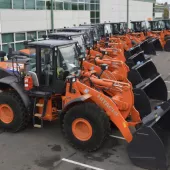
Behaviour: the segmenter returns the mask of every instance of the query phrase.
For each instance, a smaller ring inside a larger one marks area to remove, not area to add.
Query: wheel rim
[[[4,123],[8,124],[12,122],[14,118],[14,113],[10,106],[6,104],[1,104],[0,107],[0,120]]]
[[[72,131],[75,137],[80,140],[82,141],[86,141],[90,139],[92,136],[92,127],[88,121],[82,118],[77,118],[79,119],[74,120],[72,124]]]

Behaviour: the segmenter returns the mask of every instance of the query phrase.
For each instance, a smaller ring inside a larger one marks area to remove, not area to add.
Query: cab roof
[[[71,44],[73,44],[77,43],[77,41],[71,40],[41,40],[43,41],[38,41],[30,42],[29,41],[28,46],[33,47],[39,46],[50,47],[51,48],[59,46],[63,46]]]
[[[65,36],[66,37],[77,36],[85,34],[81,32],[56,32],[54,33],[49,34],[49,36],[54,36],[52,35],[57,36]]]
[[[146,22],[143,20],[139,21],[131,21],[131,23],[143,22]]]
[[[79,27],[73,27],[69,28],[57,29],[59,30],[75,30],[80,31],[92,29],[89,27],[87,27],[83,26],[85,27],[81,26]],[[67,32],[68,31],[66,31],[66,32]]]

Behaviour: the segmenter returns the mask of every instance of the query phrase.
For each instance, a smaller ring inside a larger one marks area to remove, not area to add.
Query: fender
[[[13,75],[12,72],[8,72],[8,71],[2,68],[0,68],[0,79],[1,79],[8,76],[12,76]]]
[[[25,103],[26,108],[28,108],[30,104],[30,100],[28,96],[24,91],[23,87],[21,85],[18,81],[17,77],[13,76],[6,76],[8,77],[1,78],[0,81],[0,90],[2,86],[4,90],[5,89],[4,86],[5,85],[6,85],[13,88],[20,96],[23,101],[24,105]]]
[[[60,119],[61,125],[63,120],[63,119],[66,112],[70,107],[78,103],[81,103],[92,97],[90,94],[86,94],[84,95],[83,95],[80,97],[74,99],[67,103],[64,107],[60,113]]]

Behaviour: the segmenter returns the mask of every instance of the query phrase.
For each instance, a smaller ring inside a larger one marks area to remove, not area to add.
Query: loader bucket
[[[163,51],[163,48],[161,44],[159,39],[153,39],[152,41],[154,46],[157,52],[158,51]]]
[[[135,101],[134,99],[135,103],[134,102],[135,107],[140,114],[141,119],[142,118],[149,114],[149,112],[150,114],[152,110],[150,101],[148,97],[145,92],[141,89],[135,89],[137,88],[133,89],[134,97]]]
[[[128,80],[132,83],[133,87],[134,87],[143,81],[142,77],[141,76],[137,70],[133,69],[129,71],[128,74]]]
[[[150,55],[156,55],[156,51],[154,46],[152,42],[144,41],[140,44],[141,49],[143,50],[145,54]]]
[[[164,101],[167,101],[168,97],[168,92],[167,87],[164,81],[161,76],[162,75],[156,75],[158,76],[154,78],[149,80],[149,82],[145,83],[147,84],[140,88],[143,89],[149,98],[152,99]],[[138,86],[139,85],[135,86],[138,87]]]
[[[161,127],[161,123],[160,122],[164,120],[165,116],[169,121],[170,117],[170,105],[169,101],[164,103],[156,110],[155,110],[147,116],[146,117],[142,119],[142,124],[133,135],[133,140],[128,144],[127,149],[130,160],[137,166],[147,169],[152,170],[167,170],[168,168],[168,157],[169,153],[167,151],[169,150],[168,146],[169,140],[168,131],[170,130],[167,131]],[[165,121],[164,124],[166,123]]]
[[[130,67],[128,68],[131,68],[136,65],[136,64],[141,63],[145,61],[146,61],[144,54],[144,52],[142,51],[130,57],[126,60],[126,64]]]
[[[140,46],[141,45],[137,45],[137,46],[130,48],[127,52],[126,50],[125,55],[126,59],[127,59],[132,56],[136,54],[137,53],[141,52],[142,50]]]
[[[166,42],[166,44],[164,46],[164,50],[168,52],[170,52],[170,40],[169,38]]]
[[[139,65],[137,65],[134,67],[132,67],[132,69],[136,69],[139,73],[141,76],[143,80],[145,80],[149,78],[153,78],[154,77],[158,75],[156,74],[159,74],[155,65],[152,61],[153,60],[148,60]]]

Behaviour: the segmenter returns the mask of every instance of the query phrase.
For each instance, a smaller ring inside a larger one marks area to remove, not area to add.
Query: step
[[[36,117],[41,118],[42,116],[42,114],[37,113],[33,115]]]
[[[43,104],[37,103],[36,106],[39,107],[43,107],[45,105]]]
[[[38,124],[34,124],[34,127],[37,128],[42,128],[42,126]]]

